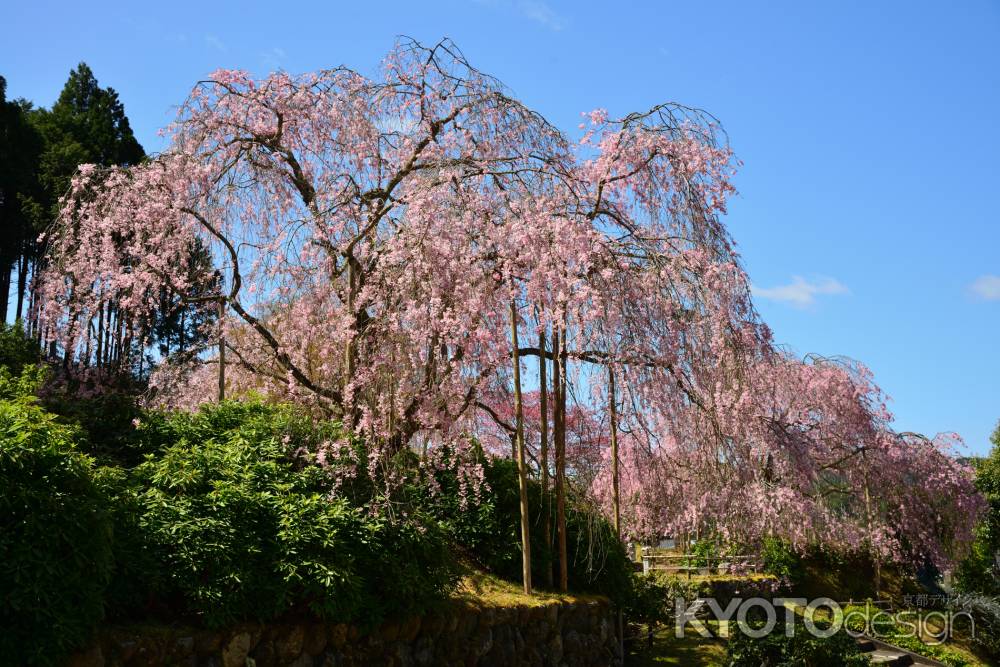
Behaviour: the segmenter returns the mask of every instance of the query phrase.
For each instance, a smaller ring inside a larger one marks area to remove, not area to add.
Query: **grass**
[[[721,667],[728,664],[725,640],[703,638],[692,629],[688,629],[684,638],[676,638],[673,627],[659,627],[654,633],[651,647],[647,646],[645,635],[637,643],[637,648],[630,657],[628,664],[643,667],[658,667],[670,665],[698,667]]]
[[[635,641],[629,664],[644,667],[676,665],[681,666],[723,667],[728,664],[725,639],[703,638],[691,627],[686,628],[686,637],[676,639],[673,627],[658,627],[653,634],[652,646],[648,646],[645,625],[637,628],[641,636]],[[495,607],[538,607],[562,603],[579,603],[602,600],[600,596],[577,594],[564,594],[536,589],[531,596],[525,595],[519,583],[509,581],[477,569],[469,564],[463,564],[459,584],[451,597],[455,602],[480,608]],[[857,598],[867,591],[857,583],[864,578],[851,574],[848,568],[824,568],[813,565],[809,570],[810,588],[816,593],[813,597],[826,596],[836,599]],[[977,659],[959,636],[940,647],[924,646],[902,642],[904,648],[953,665],[981,666],[986,664]],[[908,590],[912,584],[894,572],[883,578],[883,593],[888,588],[897,593]],[[763,579],[770,575],[692,575],[689,581],[708,581],[736,579]],[[718,624],[714,621],[706,621],[714,635],[718,633]],[[817,612],[817,618],[826,618],[825,609]],[[682,574],[678,579],[687,579]]]
[[[579,594],[566,594],[535,589],[532,595],[526,595],[519,583],[512,582],[463,564],[459,583],[451,598],[456,601],[481,607],[535,607],[546,606],[553,603],[577,603],[604,600],[601,596]]]

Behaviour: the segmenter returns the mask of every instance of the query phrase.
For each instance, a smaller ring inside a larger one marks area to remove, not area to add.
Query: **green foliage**
[[[624,606],[624,612],[630,622],[652,625],[669,623],[673,618],[673,603],[675,592],[671,587],[669,581],[655,575],[655,573],[643,574],[636,573],[633,576],[630,588],[630,594]]]
[[[690,603],[699,598],[713,598],[725,609],[734,598],[746,599],[756,597],[771,598],[779,591],[780,581],[774,577],[724,575],[689,578],[660,571],[652,571],[646,574],[634,574],[630,588],[631,594],[625,606],[625,611],[630,621],[642,623],[674,623],[676,598],[682,598]]]
[[[915,635],[916,614],[912,612],[898,616],[894,613],[885,612],[869,604],[864,606],[860,605],[850,605],[841,610],[845,618],[845,627],[855,632],[871,634],[876,638],[919,655],[931,658],[951,667],[965,667],[971,664],[966,656],[943,644],[927,644]]]
[[[81,446],[101,464],[131,467],[138,465],[146,454],[155,451],[155,447],[161,443],[152,443],[135,429],[134,422],[147,415],[141,408],[135,395],[126,391],[110,390],[90,397],[81,397],[69,391],[47,392],[42,402],[46,408],[59,415],[64,422],[77,426],[83,435]]]
[[[949,603],[949,608],[952,612],[969,615],[974,623],[975,633],[970,639],[970,644],[984,657],[993,664],[1000,662],[1000,598],[981,595],[973,595],[963,594],[951,599]],[[964,625],[965,618],[961,620]],[[964,629],[959,625],[959,630]]]
[[[955,585],[960,592],[977,593],[994,596],[1000,596],[1000,570],[997,566],[996,556],[1000,551],[1000,423],[991,437],[993,447],[988,457],[975,462],[977,488],[984,496],[988,502],[987,514],[976,529],[976,538],[969,555],[958,567],[955,574]]]
[[[9,102],[6,98],[6,81],[0,76],[0,308],[6,317],[9,282],[11,266],[23,251],[26,245],[33,242],[34,215],[37,211],[31,202],[38,197],[39,187],[37,174],[40,155],[42,151],[42,139],[35,127],[29,122],[30,106],[21,100]],[[14,369],[15,375],[20,370]]]
[[[92,462],[73,448],[74,432],[36,404],[31,393],[37,385],[39,374],[31,370],[22,377],[11,378],[5,368],[0,375],[0,560],[0,628],[0,656],[14,664],[53,664],[66,652],[85,643],[103,612],[103,592],[111,571],[111,531],[102,496],[92,478]]]
[[[776,537],[767,537],[763,540],[760,550],[760,554],[764,571],[777,577],[792,581],[798,581],[802,576],[803,572],[801,560],[788,544]]]
[[[8,368],[0,365],[0,400],[13,402],[20,405],[33,406],[36,402],[36,395],[38,391],[48,377],[48,371],[45,367],[29,365],[24,367],[19,374],[12,374]]]
[[[968,667],[973,664],[962,654],[944,645],[936,644],[927,644],[916,637],[911,635],[896,635],[885,639],[890,643],[898,647],[935,660],[951,667]]]
[[[795,631],[791,637],[786,636],[783,625],[779,623],[773,631],[761,638],[752,638],[738,630],[734,631],[727,646],[731,667],[760,667],[765,665],[771,667],[859,667],[870,664],[869,658],[861,651],[856,641],[845,632],[840,631],[827,638],[817,637],[808,632],[802,624],[796,624]],[[818,621],[816,626],[823,627]]]
[[[690,567],[706,567],[712,564],[712,559],[719,556],[722,551],[722,547],[720,541],[713,536],[706,536],[695,541],[688,550],[689,557],[683,561],[684,565]]]
[[[483,468],[483,480],[488,487],[478,498],[461,480],[457,463],[445,455],[442,463],[409,486],[409,502],[436,518],[445,529],[453,546],[486,570],[510,580],[521,580],[519,483],[516,464],[510,460],[486,457],[481,451],[475,451],[472,458]],[[569,563],[568,583],[571,590],[603,594],[615,601],[625,603],[631,584],[632,564],[611,525],[598,510],[571,499],[566,508],[567,548]],[[543,507],[541,489],[537,481],[529,480],[528,494],[531,522],[532,573],[535,585],[543,587],[546,569],[553,568],[558,578],[558,558],[554,536],[544,535],[544,512],[549,512],[549,526],[556,526],[554,498]]]
[[[38,109],[32,113],[32,122],[44,138],[44,148],[40,160],[39,179],[45,190],[46,202],[54,218],[59,199],[69,188],[70,180],[80,164],[89,163],[108,166],[138,164],[144,157],[144,150],[135,138],[116,91],[111,88],[101,88],[90,67],[81,62],[70,74],[57,100],[50,109]]]
[[[209,247],[198,237],[189,243],[188,253],[182,266],[177,268],[190,286],[186,291],[186,300],[165,286],[161,288],[152,328],[160,358],[184,359],[197,354],[211,343],[212,326],[217,320],[217,301],[206,298],[221,293],[220,275],[213,271],[213,261]],[[150,367],[156,361],[150,357]],[[205,299],[200,304],[194,299]]]
[[[994,526],[990,525],[990,521],[985,521],[976,527],[976,536],[969,554],[958,565],[955,572],[955,588],[961,592],[982,594],[996,596],[1000,595],[1000,579],[996,571],[995,553],[997,549]]]
[[[40,354],[38,342],[25,334],[21,322],[17,322],[11,326],[0,322],[0,367],[4,367],[14,376],[20,375],[26,366],[38,364],[40,360]]]
[[[116,549],[120,583],[111,590],[118,614],[182,614],[216,627],[247,618],[265,620],[293,612],[306,612],[329,620],[375,622],[385,616],[418,612],[442,597],[454,579],[443,538],[433,525],[371,514],[340,497],[332,497],[328,472],[296,455],[318,437],[307,420],[290,409],[250,402],[207,406],[194,415],[178,414],[143,425],[153,449],[162,438],[159,452],[126,476],[108,473],[106,486],[115,493]],[[143,563],[142,571],[133,571],[132,563]]]
[[[623,604],[627,598],[634,570],[633,565],[622,542],[618,539],[612,525],[598,508],[571,499],[566,510],[567,542],[568,559],[570,563],[568,581],[571,590],[597,593],[607,597],[617,604]],[[555,525],[555,514],[553,509],[551,525]],[[551,554],[550,558],[554,560],[557,556]]]

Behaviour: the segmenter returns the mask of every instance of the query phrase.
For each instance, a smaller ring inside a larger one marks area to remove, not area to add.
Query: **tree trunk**
[[[34,286],[28,291],[28,328],[30,335],[34,336],[41,345],[41,327],[39,321],[38,306]],[[37,264],[32,264],[32,274],[36,273],[37,269]]]
[[[104,305],[99,303],[98,310],[98,318],[97,327],[95,332],[96,338],[95,365],[99,370],[103,365],[103,342],[104,320]]]
[[[553,373],[556,386],[555,429],[555,449],[556,467],[555,484],[557,512],[556,520],[560,575],[559,589],[563,592],[568,592],[568,564],[565,513],[565,447],[566,439],[565,428],[566,406],[566,359],[564,347],[565,343],[565,329],[555,333],[553,354],[556,361]]]
[[[182,308],[179,319],[178,346],[178,352],[183,356],[186,351],[186,322],[187,310],[186,308]]]
[[[527,492],[527,476],[525,456],[523,413],[520,371],[520,361],[518,339],[518,316],[516,303],[512,300],[510,306],[510,319],[515,410],[515,433],[519,482],[522,548],[523,588],[526,595],[532,594],[530,542],[530,515]]]
[[[551,588],[553,584],[553,565],[551,555],[552,537],[551,507],[549,501],[548,423],[548,410],[547,361],[545,353],[547,332],[543,330],[539,335],[539,383],[540,435],[540,473],[541,495],[540,502],[543,521],[542,531],[545,542],[545,552],[550,555],[545,562],[543,574],[546,587]]]
[[[91,346],[93,327],[92,321],[89,321],[86,326],[86,331],[84,341],[84,349],[81,360],[81,366],[86,369],[90,364]]]
[[[21,321],[23,312],[24,298],[27,285],[28,262],[26,254],[22,253],[18,262],[18,279],[17,288],[16,319]]]
[[[104,339],[103,348],[103,356],[102,367],[106,369],[110,369],[111,352],[110,348],[111,342],[112,305],[109,300],[105,305],[104,329],[103,334]]]
[[[3,321],[5,324],[7,320],[7,314],[9,303],[10,278],[13,267],[13,262],[7,263],[5,259],[4,264],[5,270],[0,269],[0,295],[0,305]]]

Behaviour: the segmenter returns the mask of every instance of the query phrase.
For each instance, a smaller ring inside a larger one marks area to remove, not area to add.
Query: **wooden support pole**
[[[555,362],[553,375],[556,383],[555,442],[556,473],[555,479],[557,514],[557,536],[560,571],[559,591],[568,592],[568,562],[565,511],[565,475],[566,417],[566,355],[565,351],[566,339],[565,327],[555,334],[554,353]]]
[[[524,437],[524,425],[520,370],[520,360],[518,338],[518,315],[516,303],[513,299],[510,304],[510,318],[515,409],[515,429],[516,457],[519,481],[520,509],[522,548],[523,590],[529,596],[532,592],[531,554],[530,543],[530,514],[527,491],[527,476]]]
[[[219,368],[218,377],[218,399],[221,404],[225,399],[225,367],[226,363],[225,356],[225,337],[224,330],[225,298],[220,298],[218,304],[219,344],[218,345]]]
[[[538,358],[540,391],[539,396],[540,422],[540,473],[541,495],[541,509],[543,520],[542,530],[546,554],[551,554],[552,538],[552,525],[549,498],[549,443],[547,367],[548,363],[545,355],[547,331],[543,330],[539,335],[539,348],[541,352]],[[546,562],[543,573],[545,585],[551,589],[553,582],[553,564],[550,556]]]

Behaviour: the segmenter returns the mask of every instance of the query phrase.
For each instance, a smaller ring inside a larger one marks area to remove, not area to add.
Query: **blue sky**
[[[70,69],[84,59],[102,83],[118,90],[139,139],[149,152],[163,147],[156,135],[195,81],[217,67],[240,67],[261,73],[277,68],[298,72],[343,64],[371,73],[399,33],[427,41],[451,36],[476,66],[502,79],[521,99],[572,133],[582,112],[601,106],[618,115],[670,100],[704,108],[721,119],[744,166],[735,180],[740,192],[727,217],[755,286],[758,307],[781,341],[800,354],[846,355],[867,363],[893,400],[898,429],[926,432],[957,430],[975,453],[987,452],[989,435],[1000,416],[1000,224],[997,208],[1000,136],[1000,2],[965,0],[948,3],[906,2],[714,2],[582,3],[531,0],[281,3],[175,2],[168,3],[24,2],[5,6],[0,71],[8,80],[8,94],[48,105],[55,99]]]

